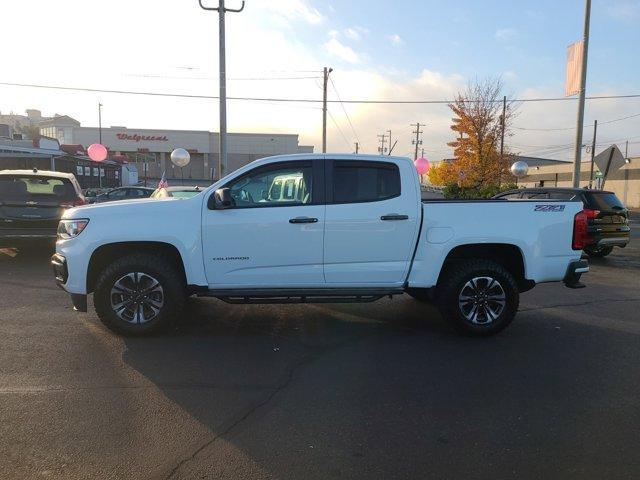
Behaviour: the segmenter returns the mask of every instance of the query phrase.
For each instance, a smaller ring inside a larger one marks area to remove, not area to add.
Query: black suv
[[[132,186],[127,187],[120,187],[114,188],[105,193],[95,196],[95,202],[98,203],[116,201],[125,200],[147,198],[151,196],[155,189],[146,187]]]
[[[55,239],[59,221],[65,209],[81,205],[86,203],[79,184],[73,174],[50,171],[42,171],[34,170],[0,170],[0,246],[16,246],[18,242],[33,239]]]
[[[628,221],[628,211],[613,192],[608,191],[592,190],[581,188],[541,188],[527,188],[507,191],[497,195],[492,198],[509,200],[520,199],[530,199],[541,200],[550,199],[572,201],[582,201],[588,222],[589,245],[584,248],[586,254],[596,257],[602,257],[610,254],[614,246],[625,247],[630,241],[630,229]]]

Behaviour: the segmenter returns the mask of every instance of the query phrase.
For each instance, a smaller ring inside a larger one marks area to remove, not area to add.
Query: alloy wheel
[[[458,298],[458,302],[460,310],[465,319],[473,324],[480,325],[486,325],[495,321],[505,309],[506,303],[506,294],[500,282],[494,278],[487,276],[475,277],[465,283],[460,292]]]
[[[132,272],[124,275],[115,282],[110,293],[111,308],[118,317],[128,323],[141,324],[146,323],[152,320],[158,315],[164,304],[164,291],[162,286],[158,280],[149,274],[141,272]]]

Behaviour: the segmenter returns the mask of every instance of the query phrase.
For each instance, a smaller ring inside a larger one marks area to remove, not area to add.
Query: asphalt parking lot
[[[640,223],[636,222],[631,246],[592,262],[586,290],[570,290],[558,284],[541,285],[522,296],[520,312],[511,328],[488,340],[457,337],[433,309],[404,296],[363,305],[300,305],[232,306],[213,299],[192,299],[179,327],[166,336],[144,339],[121,339],[103,328],[93,313],[75,314],[66,295],[54,285],[48,262],[48,249],[0,252],[0,478],[306,478],[444,478],[639,478],[640,472]]]

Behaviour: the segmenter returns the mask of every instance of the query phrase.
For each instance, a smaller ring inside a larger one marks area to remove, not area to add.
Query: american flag
[[[158,184],[158,187],[156,188],[167,188],[169,185],[167,181],[165,175],[165,173],[164,170],[161,178]]]

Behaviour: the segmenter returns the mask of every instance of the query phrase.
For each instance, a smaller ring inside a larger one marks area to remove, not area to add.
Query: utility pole
[[[386,135],[384,134],[380,135],[378,135],[378,136],[380,143],[380,147],[378,147],[378,152],[379,150],[380,155],[384,155],[385,149]]]
[[[390,130],[388,130],[388,139],[389,151],[388,155],[390,155],[393,147],[392,140],[392,131]]]
[[[412,132],[412,133],[416,135],[416,139],[411,142],[415,145],[414,162],[418,157],[418,153],[419,145],[422,145],[422,140],[420,140],[420,134],[424,133],[420,129],[421,124],[419,122],[415,124],[411,124],[411,126],[415,126],[416,130]]]
[[[593,141],[592,139],[591,154],[590,172],[589,183],[589,189],[593,188],[592,187],[593,180],[594,164],[594,160],[596,143],[597,127],[597,120],[595,120],[594,122]]]
[[[359,142],[355,142],[355,154],[358,154],[359,152]]]
[[[585,0],[584,30],[583,35],[583,45],[581,67],[581,72],[579,100],[577,119],[577,128],[575,144],[574,166],[573,177],[573,187],[578,188],[580,184],[581,157],[583,130],[586,83],[588,52],[589,34],[590,21],[591,0]]]
[[[502,114],[500,118],[501,128],[500,156],[500,164],[498,170],[498,186],[502,185],[501,184],[501,174],[503,166],[504,160],[504,141],[506,122],[506,96],[503,96],[503,105]]]
[[[327,97],[328,83],[329,75],[333,70],[332,68],[324,67],[323,72],[323,114],[322,137],[322,152],[326,154],[326,142],[327,120]]]
[[[99,121],[99,144],[102,144],[102,130],[101,113],[101,109],[102,105],[99,101],[98,107]],[[99,176],[99,186],[101,189],[102,185],[102,168],[99,163],[98,167],[99,173],[98,178]]]
[[[233,9],[225,8],[225,0],[219,0],[219,4],[217,8],[203,6],[202,0],[198,0],[201,8],[210,11],[217,11],[219,15],[219,98],[219,115],[220,119],[219,138],[218,179],[222,178],[223,170],[226,171],[227,163],[227,143],[226,100],[226,74],[225,43],[225,12],[240,12],[244,9],[245,3],[243,0],[240,9]]]

